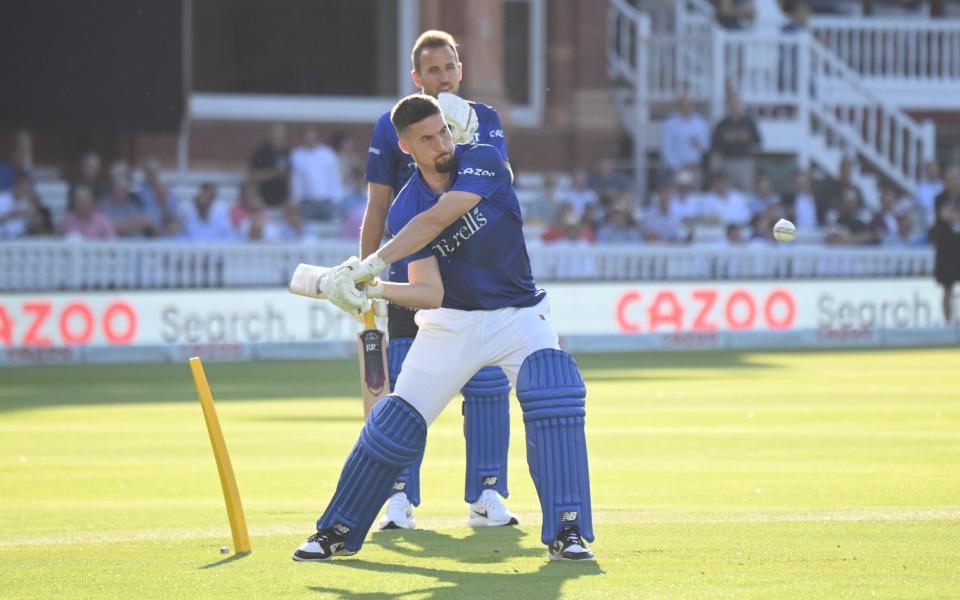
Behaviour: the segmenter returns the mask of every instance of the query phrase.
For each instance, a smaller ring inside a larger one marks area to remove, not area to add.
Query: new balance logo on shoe
[[[348,535],[351,530],[351,528],[339,522],[334,524],[334,529],[340,534],[344,536]]]

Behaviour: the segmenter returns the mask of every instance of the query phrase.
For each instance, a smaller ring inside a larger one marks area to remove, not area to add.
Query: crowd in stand
[[[756,122],[742,108],[738,96],[730,94],[726,116],[711,127],[685,96],[677,100],[679,110],[666,119],[661,130],[660,167],[655,194],[645,203],[632,189],[632,181],[615,172],[609,160],[600,161],[592,172],[576,171],[569,186],[561,190],[549,176],[541,199],[531,208],[526,221],[548,223],[543,242],[570,245],[588,245],[596,243],[689,243],[705,232],[719,235],[703,236],[722,246],[773,245],[772,225],[782,217],[793,221],[801,233],[834,245],[881,245],[891,247],[915,247],[927,244],[927,233],[934,224],[937,202],[960,202],[960,165],[950,166],[941,180],[939,164],[930,161],[915,197],[901,196],[891,187],[881,187],[877,209],[869,209],[853,177],[855,165],[851,159],[842,159],[837,180],[796,170],[789,185],[779,192],[770,177],[756,166],[755,153],[762,143]]]

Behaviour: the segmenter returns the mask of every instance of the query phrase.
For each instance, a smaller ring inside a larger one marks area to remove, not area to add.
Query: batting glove
[[[323,277],[330,269],[304,263],[300,263],[295,270],[291,278],[289,285],[289,292],[313,298],[325,298],[320,290],[320,281]]]
[[[346,268],[339,267],[329,271],[320,279],[319,288],[326,299],[348,314],[355,318],[370,309],[370,302],[363,290],[358,289],[354,281],[352,271]]]
[[[351,272],[354,282],[360,284],[364,284],[368,283],[378,276],[386,267],[386,263],[375,253],[370,255],[362,261],[355,256],[351,257],[342,263],[338,268],[342,268]]]
[[[473,142],[479,127],[479,121],[475,110],[467,101],[454,94],[443,92],[438,95],[438,100],[445,119],[450,128],[455,143],[460,144]]]

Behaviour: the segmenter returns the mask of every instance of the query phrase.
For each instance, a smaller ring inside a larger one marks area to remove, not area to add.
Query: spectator
[[[545,225],[553,222],[556,218],[560,203],[556,180],[554,173],[546,173],[544,179],[543,192],[536,195],[534,200],[527,205],[524,205],[525,210],[523,217],[525,225]]]
[[[233,241],[236,237],[236,232],[231,226],[228,211],[217,200],[218,189],[215,184],[207,182],[202,184],[199,191],[195,197],[192,208],[187,215],[184,227],[184,233],[187,240],[195,242],[218,242]]]
[[[798,171],[794,178],[792,193],[783,195],[782,204],[787,219],[793,222],[799,231],[812,231],[818,228],[816,202],[812,193],[808,174],[804,171]]]
[[[142,238],[155,235],[158,233],[140,198],[131,191],[131,180],[129,170],[125,163],[119,161],[111,168],[111,187],[107,198],[103,201],[102,206],[104,212],[113,223],[117,236],[124,238]]]
[[[304,143],[291,153],[291,201],[299,206],[304,217],[311,220],[328,221],[339,218],[339,210],[343,192],[342,176],[339,161],[335,152],[328,146],[320,143],[315,127],[308,127],[304,133]]]
[[[20,177],[31,177],[31,171],[29,163],[29,155],[25,146],[23,143],[18,143],[13,148],[11,152],[11,157],[9,161],[0,161],[0,192],[12,189]]]
[[[673,192],[668,186],[658,189],[656,203],[647,209],[642,219],[642,234],[644,241],[653,242],[664,242],[677,243],[689,240],[689,233],[680,216],[672,208]]]
[[[162,229],[162,224],[168,213],[179,214],[179,201],[172,193],[168,186],[161,179],[161,166],[159,160],[155,158],[149,158],[144,162],[143,169],[144,180],[142,185],[136,190],[136,194],[140,199],[148,215],[154,223],[157,230]]]
[[[359,171],[351,169],[349,178],[345,180],[347,183],[345,195],[342,202],[344,219],[341,231],[341,236],[348,239],[358,239],[366,207],[365,180],[365,171]]]
[[[34,189],[30,176],[24,171],[20,171],[15,180],[12,190],[8,192],[0,192],[0,238],[9,237],[18,237],[34,235],[51,235],[53,231],[52,221],[49,209],[43,205],[42,201]]]
[[[691,225],[700,220],[702,207],[702,198],[694,192],[695,179],[693,174],[685,169],[678,172],[674,177],[675,191],[671,200],[671,212],[687,226]]]
[[[724,226],[724,237],[719,241],[718,245],[721,247],[730,248],[743,247],[746,243],[743,231],[740,225],[731,223]]]
[[[839,168],[839,180],[829,179],[822,182],[815,194],[818,222],[821,226],[826,224],[836,217],[839,206],[847,190],[851,190],[857,199],[857,210],[863,209],[863,197],[862,193],[852,180],[853,176],[853,164],[851,160],[845,157],[841,161]]]
[[[251,180],[241,185],[236,203],[229,210],[230,223],[233,229],[245,237],[252,239],[262,239],[267,222],[269,218],[257,187]]]
[[[286,141],[286,127],[281,123],[276,123],[271,127],[268,139],[259,145],[255,150],[250,161],[250,176],[258,187],[260,195],[268,206],[279,206],[287,202],[289,198],[289,187],[291,171],[290,164],[290,154]]]
[[[581,221],[581,225],[595,235],[599,228],[603,218],[603,213],[598,205],[594,204],[588,204],[584,209],[583,213],[580,217]]]
[[[927,161],[924,166],[924,174],[917,188],[916,199],[922,211],[924,219],[924,224],[927,228],[932,227],[936,220],[934,207],[935,199],[944,189],[944,185],[940,175],[939,164],[935,161]]]
[[[302,241],[306,238],[306,233],[302,216],[300,212],[295,205],[286,205],[282,211],[282,220],[278,225],[270,238],[276,241],[289,243]]]
[[[845,188],[837,212],[837,217],[833,228],[827,235],[825,239],[826,243],[845,245],[859,245],[873,243],[876,239],[871,229],[863,220],[859,218],[860,206],[859,198],[854,188]]]
[[[358,153],[357,148],[356,137],[340,130],[333,135],[331,145],[337,156],[341,171],[341,177],[344,182],[350,182],[356,180],[365,181],[366,159],[364,155]]]
[[[789,19],[782,29],[783,33],[791,33],[804,32],[808,30],[811,13],[810,7],[806,1],[802,0],[793,0],[792,5],[789,11]]]
[[[702,159],[709,146],[710,133],[708,123],[695,111],[692,101],[685,92],[678,100],[680,110],[670,115],[663,124],[661,132],[661,157],[665,171],[663,175],[666,181],[670,181],[676,172],[686,168],[694,174],[695,186],[699,187]]]
[[[711,190],[703,196],[702,202],[701,221],[708,223],[734,224],[743,225],[748,223],[751,217],[747,199],[738,191],[731,188],[726,174],[721,171],[713,174]]]
[[[78,237],[90,240],[106,240],[116,238],[116,234],[112,221],[98,209],[91,190],[85,186],[78,185],[73,188],[72,196],[69,200],[70,208],[60,226],[60,233],[68,237]]]
[[[641,231],[634,218],[630,198],[626,196],[617,200],[605,214],[604,218],[597,229],[596,236],[598,243],[636,244],[642,241]]]
[[[895,212],[897,205],[897,197],[895,192],[892,188],[884,187],[880,193],[880,208],[873,216],[869,224],[875,239],[878,243],[882,243],[889,237],[897,236],[897,218]]]
[[[734,187],[745,192],[753,186],[755,178],[755,167],[754,152],[760,147],[761,137],[755,120],[743,110],[741,99],[737,93],[728,94],[727,113],[714,128],[711,139],[711,152],[716,163],[715,168],[727,172]]]
[[[779,205],[779,198],[773,188],[772,182],[766,174],[759,173],[753,186],[753,191],[748,202],[749,209],[752,215],[763,214],[770,206]]]
[[[542,235],[542,241],[546,243],[552,243],[560,241],[570,242],[578,240],[590,244],[596,240],[593,231],[588,227],[583,226],[581,217],[576,214],[572,206],[567,203],[561,203],[555,221]]]
[[[598,196],[601,202],[606,198],[621,192],[628,191],[633,189],[633,181],[615,168],[615,161],[609,157],[604,157],[597,161],[594,168],[588,177],[588,185]]]
[[[886,237],[883,241],[884,245],[892,247],[900,247],[907,248],[924,247],[926,244],[925,236],[915,226],[915,221],[913,216],[913,212],[908,209],[902,208],[897,210],[895,214],[896,220],[896,231],[894,235]]]
[[[952,288],[960,278],[960,165],[953,165],[946,170],[944,178],[944,190],[935,198],[935,210],[936,220],[930,232],[930,237],[935,249],[934,275],[936,280],[943,288],[942,306],[945,323],[953,323]]]
[[[715,2],[716,8],[716,17],[719,24],[726,29],[733,30],[748,29],[753,22],[755,15],[755,10],[752,0],[718,0]]]
[[[589,205],[596,205],[600,203],[600,199],[596,191],[587,186],[588,178],[586,171],[582,169],[576,169],[573,174],[571,186],[560,193],[559,200],[571,204],[576,214],[583,215],[585,208]],[[617,193],[623,190],[611,189],[606,190],[606,194]]]
[[[167,184],[158,181],[155,187],[151,188],[151,199],[146,208],[146,213],[152,224],[154,231],[166,238],[177,238],[182,232],[181,213],[180,202],[173,194]]]
[[[68,190],[68,207],[70,202],[74,196],[73,192],[74,188],[81,185],[87,187],[96,202],[100,201],[108,195],[110,191],[110,185],[102,173],[102,164],[100,156],[95,152],[87,152],[81,159],[79,169],[79,176],[70,182]]]

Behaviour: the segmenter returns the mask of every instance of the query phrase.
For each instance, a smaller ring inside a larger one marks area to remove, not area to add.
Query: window
[[[545,72],[545,40],[546,4],[545,0],[504,0],[503,6],[504,34],[503,69],[505,90],[507,97],[511,103],[511,121],[518,125],[534,127],[542,123],[544,104]]]
[[[193,117],[219,119],[262,119],[372,121],[391,105],[396,97],[410,91],[407,54],[416,34],[417,0],[352,0],[348,2],[334,0],[196,0],[192,3],[192,83],[191,110]]]

